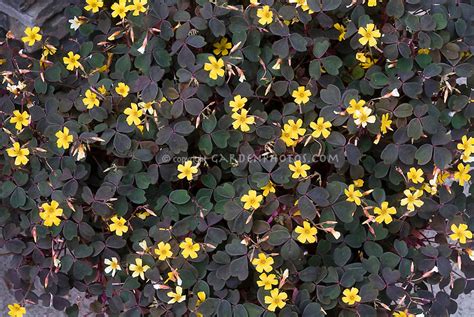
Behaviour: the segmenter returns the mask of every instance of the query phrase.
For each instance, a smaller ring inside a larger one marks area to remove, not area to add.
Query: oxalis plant
[[[0,219],[2,252],[13,256],[4,276],[17,301],[1,309],[12,317],[20,317],[35,304],[51,306],[72,316],[94,313],[100,316],[216,316],[222,317],[325,316],[446,316],[456,311],[458,297],[473,290],[473,187],[469,187],[474,146],[472,91],[473,6],[463,1],[292,0],[230,1],[153,0],[86,1],[66,9],[70,34],[61,41],[34,25],[26,28],[22,37],[9,32],[1,41],[0,158]],[[78,303],[72,291],[84,293],[84,303]]]

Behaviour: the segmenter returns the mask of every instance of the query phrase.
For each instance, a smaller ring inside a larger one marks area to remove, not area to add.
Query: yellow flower
[[[100,10],[99,9],[103,7],[103,1],[101,0],[86,0],[87,5],[83,8],[87,11],[92,11],[92,13],[96,13]]]
[[[375,26],[373,23],[368,23],[364,29],[364,27],[360,27],[358,31],[358,34],[362,36],[359,39],[359,43],[363,45],[369,44],[369,47],[373,47],[377,45],[377,41],[376,39],[381,37],[381,33],[380,32]]]
[[[471,155],[473,152],[474,154],[474,139],[473,137],[469,137],[468,139],[467,135],[463,135],[461,139],[461,143],[457,143],[459,144],[457,146],[458,150],[463,151],[463,155],[466,157],[472,156]]]
[[[295,146],[297,143],[297,141],[293,140],[291,137],[291,131],[290,131],[283,129],[281,131],[281,135],[280,139],[285,142],[286,146]]]
[[[14,112],[13,110],[13,115],[10,119],[10,123],[15,124],[15,128],[19,131],[23,129],[23,126],[28,126],[30,122],[30,117],[27,111],[19,112],[21,111],[16,110]]]
[[[42,35],[40,33],[39,35],[40,29],[38,26],[33,26],[35,27],[27,27],[24,32],[26,36],[22,37],[22,39],[23,42],[28,44],[28,46],[33,46],[36,41],[40,41],[42,39]]]
[[[157,246],[154,250],[155,253],[160,261],[164,261],[167,259],[172,257],[173,255],[172,251],[171,250],[171,245],[168,243],[163,242],[159,242]]]
[[[154,113],[153,102],[139,102],[138,105],[141,108],[146,112],[147,112],[151,115],[155,114]]]
[[[364,186],[364,180],[362,179],[356,179],[358,180],[354,180],[353,185],[354,183],[355,187],[358,187],[359,188]]]
[[[45,44],[43,47],[43,51],[42,56],[47,57],[49,55],[54,55],[56,53],[57,49],[57,48],[50,44]]]
[[[67,70],[72,71],[75,69],[80,67],[81,65],[79,61],[79,59],[82,57],[78,54],[74,54],[71,50],[69,53],[68,51],[67,57],[63,57],[63,61],[66,66]]]
[[[186,298],[185,294],[184,296],[182,287],[178,286],[177,285],[175,292],[169,292],[168,291],[167,296],[171,298],[168,302],[168,304],[180,303],[184,301]]]
[[[207,297],[205,292],[203,291],[199,291],[197,294],[198,299],[196,303],[196,306],[200,306],[206,299],[206,297]]]
[[[388,131],[388,130],[392,131],[391,125],[392,121],[391,119],[390,121],[389,114],[387,113],[385,114],[383,114],[381,118],[381,125],[380,129],[382,134],[386,134]]]
[[[303,227],[299,226],[295,227],[295,232],[299,234],[297,238],[298,241],[302,243],[315,243],[317,240],[316,235],[318,231],[316,227],[311,226],[311,225],[308,221],[304,221],[303,223]]]
[[[330,134],[330,130],[332,126],[331,122],[327,121],[325,121],[323,117],[319,117],[316,122],[312,122],[310,123],[310,127],[314,130],[311,137],[318,138],[322,135],[325,138],[329,137]]]
[[[65,126],[61,132],[61,130],[57,131],[55,135],[57,138],[57,147],[60,148],[68,149],[70,145],[73,141],[73,137],[70,133],[69,135],[69,129],[66,127]]]
[[[8,305],[9,312],[8,310],[8,315],[12,317],[23,317],[24,314],[26,314],[26,309],[17,303],[16,303]]]
[[[259,19],[258,21],[261,25],[265,25],[270,24],[273,22],[273,13],[268,5],[266,5],[262,7],[264,8],[259,8],[257,11],[257,16]]]
[[[415,184],[422,183],[424,180],[423,176],[423,172],[421,169],[417,169],[413,167],[412,166],[407,174],[408,181],[409,180],[411,181]]]
[[[459,227],[454,224],[452,224],[451,227],[451,231],[454,233],[450,235],[451,239],[455,241],[459,240],[460,243],[464,244],[466,243],[466,239],[472,239],[473,234],[469,229],[468,231],[468,226],[465,224],[459,224]]]
[[[113,19],[114,18],[118,16],[122,19],[126,17],[126,14],[128,10],[128,8],[126,4],[127,2],[127,0],[119,0],[119,2],[116,2],[112,4],[111,9],[113,10],[112,15]]]
[[[378,223],[383,223],[385,222],[387,224],[391,223],[393,219],[391,215],[395,215],[396,211],[395,207],[389,207],[388,202],[384,201],[382,203],[380,207],[375,207],[374,212],[374,214],[379,215],[374,220]]]
[[[39,213],[40,218],[44,220],[44,225],[48,227],[53,226],[57,226],[60,224],[61,220],[59,217],[63,215],[63,210],[62,208],[58,208],[60,203],[56,202],[58,201],[52,200],[50,204],[46,203],[42,203],[41,207],[43,211]]]
[[[191,257],[191,259],[194,259],[198,257],[197,253],[200,249],[200,245],[198,243],[194,243],[192,239],[188,237],[184,241],[179,244],[179,246],[182,250],[181,255],[185,258]]]
[[[115,232],[115,233],[117,236],[121,236],[129,230],[128,226],[124,224],[126,224],[126,219],[125,219],[122,217],[117,216],[113,216],[111,219],[112,223],[110,224],[109,225],[109,230],[112,232],[116,231]]]
[[[251,209],[258,209],[260,206],[263,199],[263,195],[257,195],[257,192],[254,190],[249,190],[247,194],[243,195],[241,198],[241,202],[245,203],[244,204],[244,209],[248,210]]]
[[[360,66],[364,69],[367,69],[373,66],[378,60],[370,58],[372,57],[368,55],[363,54],[365,53],[358,52],[357,54],[356,52],[356,58],[360,63],[359,62]]]
[[[130,107],[129,107],[124,110],[124,114],[128,116],[127,117],[126,120],[128,125],[133,125],[133,124],[137,126],[141,123],[141,116],[143,115],[143,111],[140,109],[138,109],[138,107],[136,103],[131,103]]]
[[[30,154],[29,149],[25,148],[21,148],[19,142],[15,142],[12,147],[6,150],[9,157],[15,158],[15,160],[14,164],[18,166],[21,165],[25,165],[27,164],[29,160],[27,156]]]
[[[224,71],[224,64],[225,66],[223,59],[219,58],[219,60],[217,60],[214,56],[210,56],[209,55],[208,60],[209,63],[205,63],[204,66],[204,70],[209,72],[209,78],[215,80],[219,77],[224,77],[225,72]]]
[[[100,85],[102,86],[98,87],[98,91],[100,94],[105,95],[107,94],[107,90],[105,86],[104,85]]]
[[[288,123],[284,125],[284,130],[290,132],[290,137],[293,139],[298,139],[299,137],[304,135],[306,131],[306,129],[302,128],[303,123],[302,119],[298,119],[296,122],[292,119],[288,121]]]
[[[373,7],[377,6],[377,0],[368,0],[368,5],[369,7]]]
[[[412,193],[408,188],[404,192],[405,197],[401,201],[401,206],[407,206],[407,210],[410,211],[414,211],[416,206],[417,208],[421,207],[424,203],[421,199],[419,199],[423,194],[423,190],[416,190]]]
[[[292,97],[294,98],[294,102],[297,104],[305,104],[309,102],[309,97],[312,95],[311,92],[312,91],[306,90],[304,86],[299,86],[297,89],[292,92]]]
[[[465,165],[461,163],[459,163],[457,167],[458,169],[459,170],[454,173],[454,179],[458,181],[460,186],[464,186],[465,182],[469,181],[471,177],[469,174],[470,170],[470,165],[468,164]]]
[[[393,313],[393,317],[414,317],[416,316],[410,313],[409,314],[407,310],[403,311],[398,311]]]
[[[354,305],[357,301],[357,303],[361,301],[361,297],[358,295],[359,291],[357,288],[353,287],[353,288],[344,290],[343,293],[342,301],[347,304],[350,305]]]
[[[250,129],[249,125],[254,124],[256,119],[252,116],[247,116],[248,112],[246,109],[242,109],[240,113],[238,112],[233,113],[231,117],[234,119],[233,126],[234,129],[239,129],[243,132],[248,132]]]
[[[284,292],[279,292],[279,290],[280,289],[276,288],[270,291],[270,296],[265,296],[264,298],[265,304],[268,304],[268,310],[272,312],[273,312],[278,308],[282,309],[286,304],[285,300],[287,299],[287,294]]]
[[[340,32],[338,39],[339,41],[343,41],[345,38],[346,33],[347,29],[344,25],[337,23],[336,22],[333,26],[334,28]]]
[[[121,268],[117,258],[116,257],[112,257],[112,258],[104,260],[104,265],[105,263],[106,267],[103,271],[107,274],[111,273],[111,276],[114,277],[116,273],[117,270],[121,270]]]
[[[273,285],[277,285],[278,283],[278,281],[275,274],[269,274],[263,273],[259,275],[260,280],[256,282],[259,287],[264,287],[264,290],[271,290],[273,287]]]
[[[91,109],[100,105],[100,102],[98,98],[97,99],[97,94],[96,94],[89,89],[87,89],[85,93],[85,96],[82,100],[83,104],[86,105],[87,109]]]
[[[214,54],[217,55],[222,54],[220,55],[225,56],[229,54],[229,49],[233,48],[232,47],[232,43],[228,42],[228,39],[224,37],[218,42],[215,42],[213,45],[215,49],[213,51]]]
[[[143,262],[141,258],[136,258],[135,260],[135,264],[130,264],[129,266],[129,270],[133,272],[132,275],[133,279],[134,278],[139,276],[142,280],[145,280],[145,276],[144,275],[146,271],[150,268],[148,265],[143,265]]]
[[[265,186],[260,189],[263,190],[263,196],[265,197],[269,195],[271,193],[275,193],[276,191],[275,186],[274,188],[274,183],[272,181],[268,181],[268,182]]]
[[[243,108],[248,100],[246,97],[241,97],[241,95],[236,95],[233,100],[229,102],[229,106],[230,106],[233,112],[236,112]]]
[[[135,16],[139,16],[140,13],[144,13],[147,10],[145,6],[147,5],[147,0],[133,0],[133,4],[127,6],[127,11],[133,11],[132,15]],[[123,18],[122,15],[121,17]]]
[[[362,110],[366,102],[363,100],[356,101],[355,99],[351,99],[349,102],[349,106],[346,110],[348,114],[353,115],[357,112]]]
[[[115,89],[116,93],[121,96],[125,98],[126,96],[127,98],[130,89],[128,85],[124,84],[123,82],[119,82],[116,88]]]
[[[356,111],[353,116],[354,119],[354,123],[359,126],[366,127],[368,123],[374,123],[376,119],[375,115],[371,115],[372,111],[372,109],[367,107],[362,107],[361,111]]]
[[[297,179],[300,177],[304,177],[303,178],[307,177],[307,170],[310,170],[310,166],[307,164],[301,164],[303,163],[299,160],[297,160],[293,163],[295,164],[289,164],[289,170],[293,172],[292,177],[292,178]]]
[[[349,185],[347,189],[344,189],[344,192],[347,198],[346,197],[346,201],[350,202],[354,202],[356,205],[360,206],[361,204],[361,200],[360,198],[364,195],[358,190],[356,190],[354,185],[352,184],[350,185]]]
[[[268,273],[272,271],[272,266],[274,263],[274,261],[272,257],[267,257],[264,253],[260,253],[257,258],[252,259],[252,264],[256,267],[256,271],[260,273],[264,272],[264,271]]]
[[[417,53],[419,54],[417,55],[428,55],[430,53],[430,49],[428,48],[422,48],[420,49],[419,49]]]
[[[184,164],[179,164],[177,168],[177,170],[181,173],[177,175],[179,179],[183,179],[185,178],[189,181],[191,181],[193,179],[193,175],[199,172],[197,166],[193,166],[191,160],[187,160]]]

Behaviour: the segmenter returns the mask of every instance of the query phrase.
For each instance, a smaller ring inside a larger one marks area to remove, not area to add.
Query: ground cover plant
[[[79,306],[70,295],[72,288],[85,293],[91,302],[89,309],[93,314],[115,316],[363,316],[446,316],[456,311],[458,295],[473,290],[472,212],[471,162],[474,154],[472,86],[472,60],[474,7],[467,1],[373,0],[263,0],[259,1],[183,0],[87,0],[66,10],[71,33],[62,41],[34,26],[27,27],[21,37],[9,32],[0,42],[0,151],[0,211],[1,243],[5,253],[14,255],[5,278],[17,301],[4,309],[10,316],[21,317],[34,304],[51,306],[72,316],[79,315]]]

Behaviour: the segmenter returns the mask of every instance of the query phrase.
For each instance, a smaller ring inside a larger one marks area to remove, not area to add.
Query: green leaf
[[[175,190],[171,192],[169,196],[170,201],[176,204],[181,205],[186,204],[191,198],[186,190]]]

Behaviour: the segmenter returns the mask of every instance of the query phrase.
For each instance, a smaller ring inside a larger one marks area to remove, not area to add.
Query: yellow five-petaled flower
[[[401,206],[407,206],[407,210],[410,211],[414,211],[416,206],[417,208],[421,207],[424,203],[421,199],[418,199],[423,195],[423,191],[418,189],[413,192],[411,192],[409,188],[404,191],[405,199],[404,197],[401,201]]]
[[[204,70],[209,72],[209,78],[215,80],[219,77],[224,77],[225,72],[224,69],[224,62],[220,57],[218,60],[213,56],[209,56],[208,59],[208,63],[204,63]]]
[[[182,250],[181,254],[184,258],[188,258],[189,256],[192,260],[193,259],[197,258],[198,256],[197,252],[200,250],[200,246],[198,243],[194,243],[194,242],[191,238],[187,237],[186,239],[179,244],[179,246]]]
[[[471,179],[471,175],[469,174],[470,170],[470,165],[468,164],[464,165],[463,163],[459,163],[457,167],[458,169],[459,170],[454,173],[454,179],[458,181],[460,186],[464,186],[465,182],[467,182]]]
[[[455,224],[451,224],[451,231],[453,232],[450,236],[451,239],[455,241],[459,240],[460,243],[465,244],[467,240],[468,239],[472,239],[473,234],[469,229],[468,231],[468,226],[465,224],[459,224],[459,226],[456,226]]]
[[[280,292],[278,288],[274,289],[270,291],[270,296],[265,296],[264,298],[265,304],[268,304],[268,310],[272,312],[273,312],[278,308],[282,309],[286,304],[287,294],[284,292]]]
[[[146,271],[151,267],[147,265],[143,265],[143,262],[141,258],[136,258],[134,264],[130,264],[129,266],[129,270],[132,271],[132,277],[138,277],[138,276],[143,280],[145,280],[145,276],[144,275]]]
[[[312,122],[310,123],[310,127],[314,130],[312,134],[310,135],[315,138],[319,138],[322,134],[323,138],[328,138],[331,132],[330,130],[332,126],[331,122],[327,121],[322,117],[319,117],[316,122]]]
[[[61,220],[59,217],[63,215],[63,210],[62,208],[58,208],[60,203],[56,202],[58,201],[52,200],[50,204],[46,203],[42,203],[41,207],[43,211],[39,213],[40,218],[44,220],[44,225],[49,227],[55,225],[53,226],[57,226],[60,224]]]
[[[350,289],[346,289],[343,291],[343,295],[342,300],[343,302],[349,305],[353,305],[361,301],[361,297],[358,294],[359,290],[357,288],[353,287]]]
[[[302,227],[298,225],[295,229],[295,232],[300,235],[297,238],[298,241],[302,243],[315,243],[317,240],[316,235],[318,231],[316,227],[311,226],[311,225],[308,221],[304,221]]]
[[[263,273],[259,275],[260,280],[258,282],[257,280],[257,285],[264,288],[264,290],[270,290],[274,287],[273,286],[278,284],[278,281],[275,274],[269,274]]]
[[[231,117],[234,119],[233,126],[234,129],[239,129],[243,132],[248,132],[250,129],[250,125],[255,123],[255,118],[252,116],[248,116],[248,110],[244,109],[243,109],[239,112],[234,112]]]
[[[350,184],[347,189],[344,189],[344,192],[347,198],[345,199],[349,202],[353,202],[357,205],[360,206],[362,202],[361,203],[361,199],[360,199],[363,195],[360,191],[355,189],[355,185],[354,184]]]
[[[145,6],[147,5],[147,0],[133,0],[133,3],[127,7],[128,12],[129,11],[132,11],[132,15],[135,16],[139,16],[140,13],[144,13],[147,10]]]
[[[171,245],[162,241],[158,243],[156,249],[155,247],[154,251],[160,261],[164,261],[173,256],[173,254],[171,250]]]
[[[265,271],[265,272],[270,273],[273,269],[272,265],[274,264],[274,259],[270,256],[267,257],[264,253],[260,253],[257,258],[253,258],[252,263],[256,268],[257,272],[261,273]]]
[[[374,210],[374,214],[379,216],[377,216],[374,220],[378,223],[383,223],[385,222],[387,224],[391,223],[393,219],[391,215],[395,215],[396,211],[395,207],[389,207],[389,206],[388,202],[384,201],[382,203],[380,207],[375,207]]]
[[[257,10],[257,17],[259,18],[258,22],[262,25],[264,25],[271,24],[273,21],[273,13],[271,9],[268,5],[266,5]]]
[[[79,61],[79,59],[82,57],[78,54],[76,54],[71,51],[69,53],[68,51],[67,57],[63,57],[63,61],[66,66],[66,69],[70,71],[72,71],[75,69],[80,67],[81,65]]]
[[[119,0],[119,2],[116,2],[112,4],[111,9],[113,10],[112,13],[112,17],[114,18],[118,16],[122,19],[126,17],[126,13],[127,13],[129,8],[127,5],[127,0]]]
[[[109,230],[112,232],[116,232],[114,233],[118,236],[121,236],[128,231],[129,228],[128,227],[126,224],[126,219],[125,219],[122,217],[117,216],[113,216],[111,219],[112,222],[113,223],[109,224]]]
[[[233,48],[232,47],[232,43],[228,42],[228,39],[224,37],[219,41],[214,43],[213,45],[215,49],[214,48],[213,52],[216,56],[220,54],[223,56],[225,56],[229,54],[229,49]]]
[[[60,148],[68,149],[70,145],[73,141],[73,135],[69,134],[69,129],[66,127],[65,126],[61,132],[61,130],[57,131],[55,135],[57,139],[57,147]]]
[[[247,194],[243,195],[241,198],[241,202],[245,203],[244,204],[244,209],[248,210],[250,209],[254,209],[254,210],[259,208],[263,199],[263,195],[257,195],[257,192],[254,190],[249,190]]]
[[[87,89],[85,93],[85,97],[82,100],[83,104],[86,105],[87,109],[91,109],[95,107],[98,107],[100,103],[99,99],[97,98],[97,94],[93,92],[89,89]]]
[[[296,104],[305,104],[309,102],[309,98],[312,96],[311,91],[307,90],[306,90],[304,86],[299,86],[297,89],[292,92],[292,97],[293,97]]]
[[[19,112],[21,111],[16,110],[13,112],[13,116],[10,119],[10,123],[15,124],[15,128],[19,131],[23,129],[23,127],[25,127],[29,125],[30,121],[30,116],[27,111]]]
[[[184,296],[182,287],[178,286],[177,285],[175,292],[168,292],[167,295],[170,299],[168,302],[168,304],[180,303],[184,301],[186,298],[185,294]]]
[[[126,121],[129,126],[134,125],[138,126],[141,122],[141,118],[143,114],[143,110],[138,108],[138,105],[135,103],[131,103],[129,107],[124,110],[124,114],[127,115]]]
[[[83,8],[87,11],[91,11],[92,13],[96,13],[100,10],[99,9],[103,7],[103,1],[101,0],[86,0],[87,5]]]
[[[180,172],[180,174],[178,174],[178,179],[182,179],[186,178],[189,182],[190,181],[193,179],[193,175],[197,173],[198,173],[198,168],[197,166],[193,166],[193,162],[191,160],[187,160],[184,164],[179,164],[177,168],[178,172]]]
[[[8,305],[8,310],[9,308],[8,315],[11,317],[23,317],[24,314],[26,314],[26,308],[17,303],[15,303],[13,304]]]
[[[306,176],[307,178],[307,171],[310,170],[310,166],[307,164],[301,164],[303,163],[299,160],[296,160],[293,164],[289,164],[289,170],[293,172],[292,177],[292,178],[297,179],[301,177],[305,178]]]
[[[30,152],[28,148],[23,148],[21,147],[19,142],[15,142],[12,147],[6,150],[9,157],[15,158],[14,164],[18,166],[25,165],[27,164],[29,160],[27,156],[31,153]]]
[[[122,82],[119,82],[116,88],[115,89],[116,93],[121,96],[125,98],[126,96],[127,98],[130,89],[129,86]]]
[[[377,38],[378,38],[382,37],[380,32],[373,23],[368,23],[364,29],[364,27],[360,27],[358,31],[358,34],[362,36],[359,39],[359,43],[363,45],[369,44],[368,45],[369,47],[373,47],[377,45]]]
[[[36,41],[40,41],[42,39],[42,35],[40,33],[39,35],[40,29],[38,26],[33,26],[35,27],[27,27],[24,32],[25,34],[25,36],[21,38],[23,42],[28,44],[29,46],[33,46]]]

